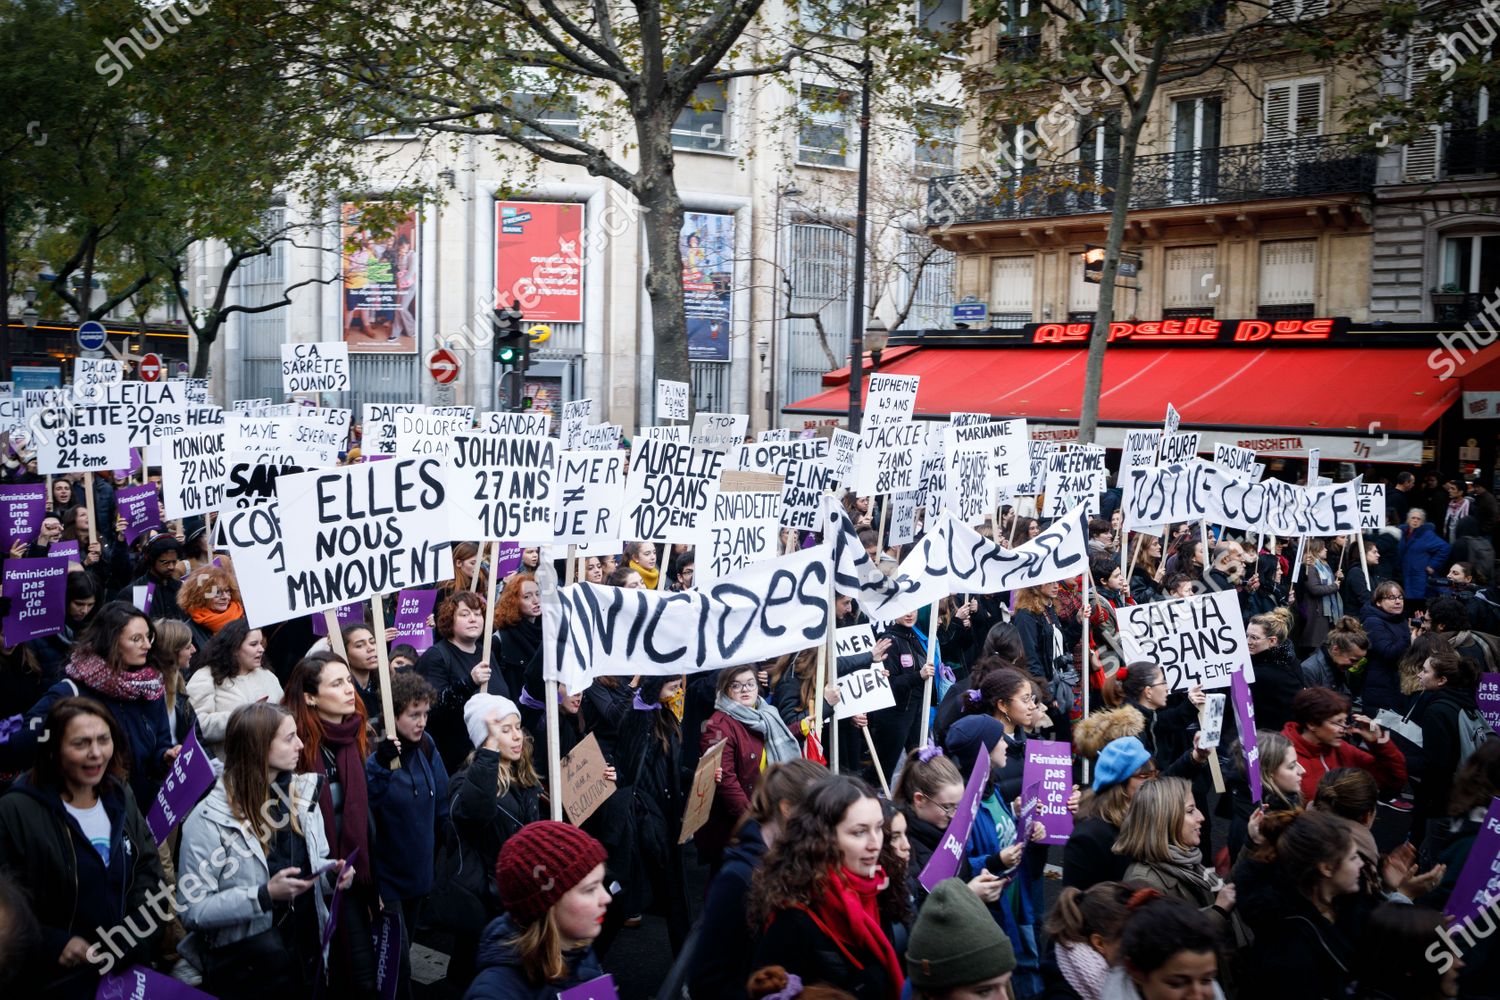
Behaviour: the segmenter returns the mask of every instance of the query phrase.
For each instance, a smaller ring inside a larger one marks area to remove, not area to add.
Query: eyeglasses
[[[730,684],[728,689],[732,693],[748,692],[757,690],[758,686],[755,681],[742,681],[740,682],[734,682]]]
[[[942,811],[944,815],[950,818],[954,816],[959,806],[959,802],[947,803],[934,802],[933,804]]]

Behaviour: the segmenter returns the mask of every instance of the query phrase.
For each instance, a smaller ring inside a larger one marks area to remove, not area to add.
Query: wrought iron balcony
[[[1360,145],[1363,136],[1333,135],[1138,156],[1129,208],[1136,210],[1370,192],[1375,184],[1376,155]],[[928,183],[928,224],[938,226],[960,223],[1036,219],[1106,212],[1113,209],[1119,162],[1108,158],[1098,161],[1041,166],[1027,165],[1021,172],[1002,176],[1003,166],[932,178]]]

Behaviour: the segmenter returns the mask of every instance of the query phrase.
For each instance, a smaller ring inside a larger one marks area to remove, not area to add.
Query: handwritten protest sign
[[[1500,872],[1496,872],[1496,859],[1500,857],[1500,798],[1492,798],[1478,832],[1474,839],[1444,911],[1460,926],[1476,918],[1500,897]]]
[[[618,451],[562,451],[560,455],[560,497],[555,509],[553,523],[553,544],[585,544],[618,540],[623,522],[625,478],[625,455]]]
[[[1255,464],[1255,451],[1221,442],[1215,444],[1213,464],[1222,469],[1235,479],[1241,481],[1252,481],[1253,471]]]
[[[230,554],[250,627],[257,628],[287,620],[301,614],[288,593],[286,567],[278,503],[274,497],[250,505],[223,508],[218,521],[218,529],[223,545]]]
[[[964,847],[980,807],[981,793],[989,774],[989,754],[979,753],[976,758],[967,780],[963,795],[949,824],[926,866],[919,875],[919,883],[930,892],[942,881],[955,875],[963,858]]]
[[[857,456],[853,489],[860,497],[915,491],[920,485],[917,478],[926,447],[927,425],[908,421],[903,422],[867,423],[861,430],[860,447]]]
[[[757,436],[756,443],[763,443],[786,442],[792,439],[791,431],[787,428],[779,428],[771,428],[761,431]]]
[[[738,445],[730,449],[724,459],[724,469],[770,473],[785,477],[789,476],[794,466],[799,463],[820,461],[829,453],[830,441],[824,437],[781,441],[759,441],[753,444]]]
[[[467,432],[454,436],[449,465],[444,472],[448,497],[449,535],[453,539],[505,540],[541,544],[552,542],[554,512],[560,492],[557,487],[557,441],[547,437],[525,437]]]
[[[656,411],[658,420],[688,421],[689,417],[689,401],[690,387],[689,383],[658,379],[656,383]]]
[[[1358,490],[1357,511],[1361,530],[1368,531],[1378,530],[1385,525],[1387,512],[1385,494],[1385,484],[1373,484],[1361,483]]]
[[[429,589],[408,589],[398,593],[392,627],[387,630],[387,640],[393,646],[400,644],[410,644],[419,654],[433,645],[433,633],[426,620],[432,615],[437,595],[436,591]],[[322,616],[313,616],[315,622]]]
[[[156,843],[165,843],[168,836],[183,820],[217,779],[208,753],[199,744],[196,727],[192,727],[158,792],[146,819]]]
[[[61,633],[65,623],[66,585],[69,559],[54,557],[6,559],[0,572],[0,593],[10,600],[10,609],[0,628],[6,645],[12,647],[29,640]]]
[[[615,784],[605,776],[606,763],[595,734],[590,732],[561,760],[562,780],[562,803],[569,822],[580,827],[615,791]]]
[[[700,516],[709,509],[725,457],[719,452],[671,442],[654,441],[639,436],[634,440],[626,488],[625,536],[633,540],[696,543],[700,532]]]
[[[1116,608],[1116,618],[1127,661],[1149,660],[1161,666],[1169,691],[1184,690],[1197,683],[1205,688],[1229,687],[1233,673],[1243,670],[1252,683],[1254,679],[1237,593],[1233,589],[1178,599]]]
[[[849,483],[852,478],[860,440],[860,436],[842,429],[835,429],[828,439],[827,456],[823,459],[833,478],[832,488]]]
[[[605,423],[588,425],[581,428],[576,439],[576,449],[590,451],[613,451],[619,449],[622,436],[622,429],[620,425]]]
[[[323,343],[289,343],[281,345],[283,390],[289,394],[331,392],[343,392],[349,389],[349,360],[347,343],[339,341]]]
[[[233,506],[248,506],[262,500],[275,498],[275,481],[280,475],[296,473],[322,467],[317,457],[308,453],[284,452],[269,449],[253,451],[230,450],[228,460],[228,471],[222,505]]]
[[[699,587],[724,578],[751,564],[778,556],[781,521],[782,480],[778,475],[727,471],[720,489],[713,493],[709,509],[700,520],[702,534],[696,545],[696,579]]]
[[[720,740],[705,750],[695,770],[679,837],[679,844],[685,844],[708,819],[716,787],[715,774],[721,765],[725,740]]]
[[[880,424],[906,422],[913,420],[920,379],[918,375],[898,375],[876,372],[869,376],[864,418],[867,424]]]
[[[1217,748],[1220,744],[1225,716],[1226,698],[1224,694],[1211,694],[1205,694],[1205,702],[1200,712],[1200,730],[1199,745],[1206,749]]]
[[[1040,516],[1047,518],[1059,517],[1078,506],[1084,507],[1092,517],[1097,511],[1099,494],[1108,486],[1104,450],[1085,447],[1077,447],[1047,455],[1043,488],[1045,500]]]
[[[573,450],[581,447],[578,437],[584,427],[594,422],[594,399],[582,399],[562,403],[560,434],[562,445],[565,450]]]
[[[835,644],[836,656],[841,658],[873,653],[876,641],[873,628],[869,622],[835,629]]]
[[[448,495],[439,461],[428,458],[393,460],[279,477],[276,485],[287,571],[286,590],[290,605],[299,613],[324,610],[389,592],[436,583],[445,578],[450,567],[448,532]]]
[[[1044,843],[1065,844],[1073,829],[1073,819],[1067,808],[1072,781],[1072,757],[1070,744],[1064,741],[1051,741],[1028,739],[1025,745],[1025,759],[1022,781],[1022,787],[1039,786],[1039,805],[1037,819],[1047,831]],[[1028,829],[1024,824],[1019,828]]]
[[[223,504],[228,482],[227,436],[225,428],[178,434],[165,440],[162,466],[162,492],[164,513],[169,519],[208,513],[218,509]]]
[[[690,439],[690,444],[719,451],[725,451],[742,443],[748,426],[749,415],[700,412],[694,415]]]
[[[1126,430],[1124,438],[1116,484],[1122,486],[1130,470],[1136,468],[1147,468],[1155,464],[1161,438],[1161,430]]]
[[[35,540],[46,512],[47,497],[45,483],[0,486],[0,545],[7,554],[18,539],[29,544]]]
[[[521,412],[499,411],[486,412],[480,416],[479,429],[486,433],[516,436],[546,436],[550,435],[551,416],[545,412],[530,410]]]
[[[1160,456],[1158,464],[1166,465],[1194,459],[1200,449],[1200,434],[1196,432],[1183,432],[1164,437],[1160,443],[1159,450]]]
[[[123,534],[127,545],[133,543],[137,537],[150,530],[161,528],[162,516],[155,486],[148,484],[120,488],[116,492],[117,515],[125,521]]]
[[[1359,532],[1358,496],[1361,479],[1328,486],[1303,487],[1270,480],[1263,482],[1241,482],[1211,463],[1195,460],[1166,466],[1132,470],[1124,483],[1121,511],[1125,530],[1151,530],[1173,522],[1202,520],[1244,531],[1257,531],[1282,537],[1325,536]]]
[[[781,501],[781,519],[782,526],[798,530],[815,531],[821,530],[820,512],[824,495],[835,488],[836,482],[833,472],[826,464],[817,460],[791,462],[785,475]]]
[[[74,359],[73,398],[78,405],[98,404],[106,401],[106,387],[122,382],[124,377],[122,360],[108,358],[89,358],[80,356]]]
[[[45,476],[77,471],[104,471],[128,466],[132,437],[128,407],[109,405],[98,405],[42,410],[36,419],[38,471]]]
[[[868,714],[895,706],[895,698],[882,664],[874,661],[871,665],[837,677],[836,681],[841,700],[835,707],[834,717],[840,720],[860,714]]]
[[[399,413],[414,413],[421,407],[417,404],[366,403],[363,407],[361,450],[363,455],[394,455],[397,430],[396,419]]]
[[[920,493],[916,492],[895,493],[890,499],[891,509],[887,545],[898,546],[909,544],[915,540]]]

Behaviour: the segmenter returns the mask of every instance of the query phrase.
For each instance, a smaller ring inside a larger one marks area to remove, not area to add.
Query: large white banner
[[[1282,537],[1327,536],[1360,531],[1359,479],[1325,486],[1297,486],[1272,479],[1259,483],[1237,480],[1230,472],[1200,460],[1166,466],[1131,470],[1125,482],[1122,500],[1123,527],[1128,530],[1152,530],[1170,523],[1202,520],[1244,531],[1255,531]]]
[[[761,660],[814,647],[825,640],[829,613],[829,552],[826,545],[745,567],[733,577],[705,589],[675,593],[626,589],[581,583],[543,594],[544,653],[545,677],[561,681],[569,691],[579,692],[599,676],[657,676],[693,673]]]

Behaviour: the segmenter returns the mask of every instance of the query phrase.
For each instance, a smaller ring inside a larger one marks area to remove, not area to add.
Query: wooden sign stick
[[[376,595],[371,599],[372,619],[377,655],[377,666],[385,733],[387,738],[398,738],[391,689],[391,674],[387,642],[385,617],[382,596]],[[398,756],[391,763],[391,770],[400,769],[400,760]]]
[[[559,687],[557,680],[544,680],[545,721],[548,752],[548,786],[551,819],[561,822],[563,817],[560,739]],[[575,546],[569,545],[566,561],[566,585],[573,585],[575,578]]]
[[[485,626],[483,631],[481,664],[490,665],[494,630],[493,613],[495,601],[497,583],[495,570],[498,566],[499,550],[499,542],[492,542],[492,553],[491,570],[487,585],[487,597],[485,605]]]
[[[926,665],[934,668],[934,674],[923,679],[923,698],[920,721],[920,730],[918,747],[926,747],[928,743],[931,711],[935,682],[935,665],[936,639],[939,616],[939,602],[933,602],[929,607],[929,626]]]
[[[886,798],[890,798],[890,789],[876,750],[872,735],[867,724],[862,729],[881,787],[885,794]]]
[[[94,472],[85,472],[84,486],[89,538],[89,545],[92,546],[98,542],[98,534],[95,513],[94,484]],[[86,558],[86,552],[81,555]]]
[[[336,611],[331,608],[322,612],[327,630],[327,634],[330,650],[332,651],[347,663],[347,653]]]

